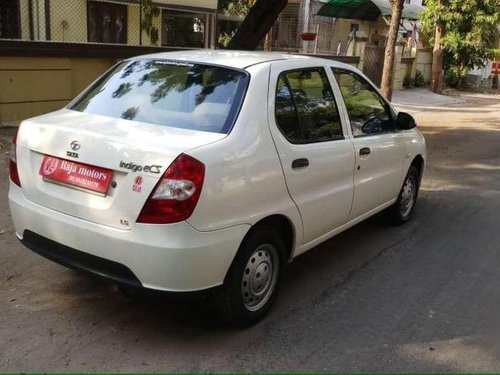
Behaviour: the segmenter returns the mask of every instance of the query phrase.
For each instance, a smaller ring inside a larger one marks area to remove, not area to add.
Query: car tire
[[[406,223],[411,219],[414,211],[418,196],[420,180],[420,172],[413,164],[409,169],[400,192],[397,200],[394,205],[390,207],[388,211],[390,219],[394,224],[399,225]]]
[[[237,327],[245,327],[255,324],[266,315],[274,301],[284,272],[285,258],[285,246],[280,234],[273,230],[265,227],[254,227],[242,243],[226,277],[223,290],[223,312],[226,320]]]

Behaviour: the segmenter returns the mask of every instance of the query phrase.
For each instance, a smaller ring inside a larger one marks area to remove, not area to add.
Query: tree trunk
[[[273,35],[273,29],[271,28],[269,32],[266,35],[264,41],[264,50],[269,52],[272,51]]]
[[[234,36],[231,40],[228,46],[229,49],[246,50],[255,50],[261,41],[271,29],[275,23],[281,11],[284,9],[288,2],[288,0],[257,0],[253,7],[252,7]]]
[[[383,94],[388,100],[392,100],[392,87],[394,67],[396,45],[401,19],[402,12],[404,5],[404,0],[390,0],[392,7],[391,21],[390,26],[385,54],[382,78],[381,89]]]
[[[432,74],[431,91],[435,93],[442,94],[443,78],[443,52],[442,39],[444,31],[442,25],[437,25],[435,31],[432,67]]]

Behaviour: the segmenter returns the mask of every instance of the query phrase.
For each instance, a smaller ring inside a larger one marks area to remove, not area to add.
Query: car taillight
[[[205,165],[199,161],[185,154],[181,154],[169,167],[165,172],[146,202],[137,220],[138,223],[159,224],[166,224],[179,222],[185,220],[190,217],[195,208],[201,193],[204,180],[205,170]]]
[[[17,146],[17,136],[18,132],[16,130],[16,133],[13,138],[10,151],[9,170],[10,179],[17,185],[21,187],[17,165],[16,144]]]

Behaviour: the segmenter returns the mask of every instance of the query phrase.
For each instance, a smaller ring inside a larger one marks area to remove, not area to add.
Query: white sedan
[[[26,247],[58,263],[94,274],[124,285],[173,292],[216,291],[228,320],[241,325],[252,324],[264,316],[273,302],[288,261],[385,208],[396,223],[404,223],[412,217],[426,160],[425,140],[410,115],[396,112],[367,78],[353,67],[333,61],[285,54],[221,51],[191,51],[148,55],[120,62],[62,110],[22,122],[15,138],[10,159],[10,208],[17,236]]]

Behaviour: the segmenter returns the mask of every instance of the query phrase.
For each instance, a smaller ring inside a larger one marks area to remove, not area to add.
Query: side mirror
[[[397,117],[396,124],[398,129],[407,130],[412,129],[416,127],[416,122],[414,118],[410,114],[403,112],[399,112]]]

